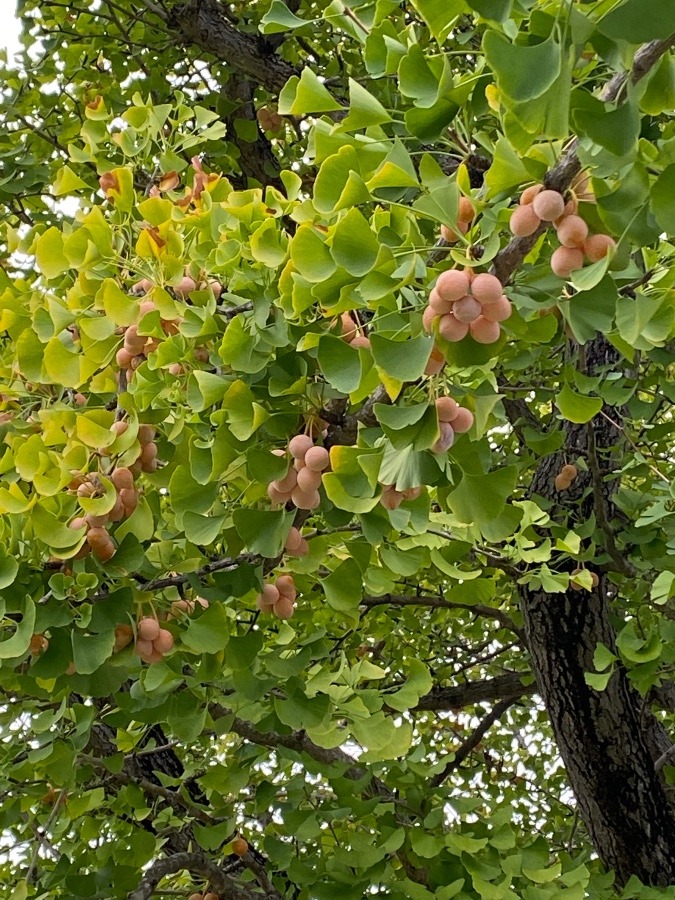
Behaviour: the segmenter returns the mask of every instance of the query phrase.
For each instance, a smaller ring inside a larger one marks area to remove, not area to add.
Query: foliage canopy
[[[16,64],[2,63],[0,226],[0,791],[0,880],[16,898],[149,898],[212,890],[221,897],[394,898],[573,900],[613,897],[615,879],[625,898],[672,896],[675,819],[669,800],[675,577],[672,444],[675,194],[674,59],[675,6],[660,0],[428,0],[219,2],[19,0],[25,50]],[[454,268],[497,275],[510,304],[491,342],[444,339],[423,317],[439,274]],[[591,233],[611,235],[614,249],[559,278],[550,267],[561,236],[544,222],[520,238],[508,229],[522,191],[539,183],[573,201]],[[329,450],[329,465],[304,466],[306,489],[286,497],[300,475],[287,446],[300,433]],[[298,599],[267,610],[262,589],[290,574]],[[468,410],[465,429],[439,422],[441,396]]]

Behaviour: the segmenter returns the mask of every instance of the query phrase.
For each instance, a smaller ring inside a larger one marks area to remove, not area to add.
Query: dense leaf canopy
[[[570,900],[614,897],[614,879],[626,897],[671,897],[675,878],[638,849],[646,833],[656,860],[675,832],[667,807],[675,635],[675,515],[673,508],[675,94],[675,6],[662,0],[380,0],[369,2],[170,0],[20,0],[24,52],[2,66],[0,153],[0,881],[14,898],[146,898],[212,892],[222,898],[396,898]],[[545,219],[546,200],[581,218],[579,241]],[[635,855],[618,848],[617,822],[633,812],[649,824],[630,832]],[[452,269],[477,275],[451,300],[449,289]],[[640,773],[639,802],[611,798]],[[519,204],[521,192],[539,183],[556,196]],[[613,238],[596,254],[585,233]],[[326,450],[305,458],[295,437]],[[534,226],[518,234],[514,209]]]

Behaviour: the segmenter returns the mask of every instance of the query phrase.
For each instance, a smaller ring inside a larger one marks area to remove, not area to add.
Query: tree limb
[[[191,0],[173,8],[166,19],[168,27],[176,31],[180,43],[193,44],[225,63],[237,72],[250,78],[253,82],[262,86],[277,95],[291,77],[298,74],[295,68],[276,54],[262,52],[260,43],[255,36],[240,31],[227,21],[219,4],[213,0]]]
[[[410,606],[422,606],[434,609],[464,609],[474,613],[475,615],[496,620],[505,628],[516,634],[519,638],[524,639],[524,631],[516,625],[507,614],[498,609],[479,604],[473,604],[448,601],[441,597],[409,596],[400,596],[388,594],[374,597],[364,597],[360,604],[368,609],[383,605],[388,605],[401,607]]]
[[[513,702],[521,697],[530,696],[536,693],[536,683],[532,682],[527,685],[522,684],[523,673],[509,672],[490,679],[475,681],[451,687],[445,687],[435,686],[429,694],[422,698],[414,709],[418,711],[442,711],[459,710],[483,702],[489,701],[508,700]]]
[[[435,788],[439,787],[453,771],[457,769],[461,764],[477,746],[490,728],[514,702],[518,698],[509,698],[501,701],[483,718],[478,726],[456,751],[452,760],[447,764],[443,770],[431,779],[431,786]]]
[[[221,900],[260,900],[262,894],[239,884],[229,876],[216,864],[200,853],[183,852],[174,854],[167,858],[154,862],[147,870],[137,888],[128,894],[128,900],[149,900],[161,879],[168,875],[174,874],[184,869],[203,878],[208,879],[210,886],[219,896]]]

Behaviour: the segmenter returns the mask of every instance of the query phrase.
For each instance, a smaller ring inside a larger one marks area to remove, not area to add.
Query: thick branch
[[[507,614],[498,609],[480,604],[473,604],[448,601],[441,597],[413,596],[400,596],[388,594],[374,597],[364,597],[360,605],[369,609],[382,605],[388,605],[401,607],[410,606],[422,606],[434,609],[463,609],[471,612],[478,616],[495,620],[522,639],[524,635],[523,631],[515,624]]]
[[[145,873],[137,888],[128,895],[128,900],[149,900],[161,879],[168,875],[174,874],[184,869],[209,881],[211,889],[218,894],[221,900],[260,900],[262,894],[239,884],[223,872],[221,868],[201,853],[176,853],[165,859],[159,860],[152,864]]]
[[[675,42],[675,34],[663,41],[653,41],[640,48],[636,53],[630,75],[618,72],[607,84],[600,94],[600,99],[605,102],[610,102],[616,99],[629,77],[632,83],[637,83]],[[536,231],[528,237],[514,238],[494,259],[492,271],[503,284],[507,284],[511,276],[534,246],[539,237],[547,229],[547,223],[542,223]],[[564,193],[570,186],[581,168],[577,153],[578,139],[574,138],[556,165],[547,174],[544,180],[545,187]]]
[[[513,697],[501,701],[483,718],[478,726],[469,737],[456,751],[453,758],[445,767],[442,772],[438,773],[431,781],[431,786],[435,788],[440,786],[454,770],[456,770],[477,746],[490,728],[515,701]]]
[[[240,31],[227,21],[218,3],[213,0],[192,1],[175,7],[168,16],[167,25],[176,31],[178,39],[185,44],[192,44],[210,53],[217,59],[273,93],[279,93],[287,81],[294,75],[298,74],[294,67],[277,55],[266,52],[257,38]]]
[[[480,681],[475,681],[460,685],[446,688],[435,686],[429,694],[422,698],[415,708],[416,711],[442,711],[459,710],[483,702],[495,702],[499,700],[507,700],[513,702],[521,697],[530,696],[536,693],[536,685],[533,680],[529,685],[523,685],[521,673],[509,673]]]

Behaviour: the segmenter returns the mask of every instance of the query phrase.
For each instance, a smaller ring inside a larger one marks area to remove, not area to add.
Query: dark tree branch
[[[498,621],[500,625],[516,634],[519,638],[524,639],[524,631],[516,625],[507,614],[498,609],[480,604],[473,604],[448,601],[441,597],[415,596],[402,596],[387,594],[374,597],[364,597],[360,605],[368,609],[383,605],[403,607],[408,606],[420,606],[435,609],[463,609],[473,613],[478,616]]]
[[[530,696],[536,693],[537,688],[533,680],[527,686],[522,683],[523,674],[510,672],[505,674],[481,681],[476,681],[452,687],[445,687],[435,686],[429,694],[422,698],[415,708],[416,711],[443,711],[458,710],[484,702],[507,700],[513,702],[521,697]]]
[[[509,698],[501,701],[482,720],[466,741],[464,741],[455,753],[453,759],[447,764],[443,770],[432,778],[430,783],[433,788],[439,787],[453,771],[457,769],[477,746],[490,728],[518,698]]]
[[[183,852],[174,854],[167,858],[155,862],[147,870],[137,888],[128,894],[128,900],[150,900],[160,880],[168,875],[174,874],[184,869],[209,881],[211,889],[218,894],[221,900],[259,900],[264,895],[239,884],[229,876],[216,864],[200,853]]]
[[[214,0],[191,0],[173,8],[166,20],[169,28],[173,29],[181,43],[192,44],[207,52],[236,71],[275,94],[279,93],[289,78],[298,74],[296,69],[276,54],[264,51],[259,40],[255,36],[239,31],[227,20],[219,3]]]
[[[251,80],[234,72],[229,77],[224,89],[225,96],[234,105],[234,109],[226,118],[228,140],[239,150],[239,165],[243,177],[236,179],[242,182],[241,189],[248,188],[247,179],[251,179],[264,186],[271,184],[282,191],[283,185],[279,176],[280,166],[269,141],[259,127],[254,104],[254,88]],[[257,135],[254,141],[244,140],[237,127],[237,120],[251,122]]]

